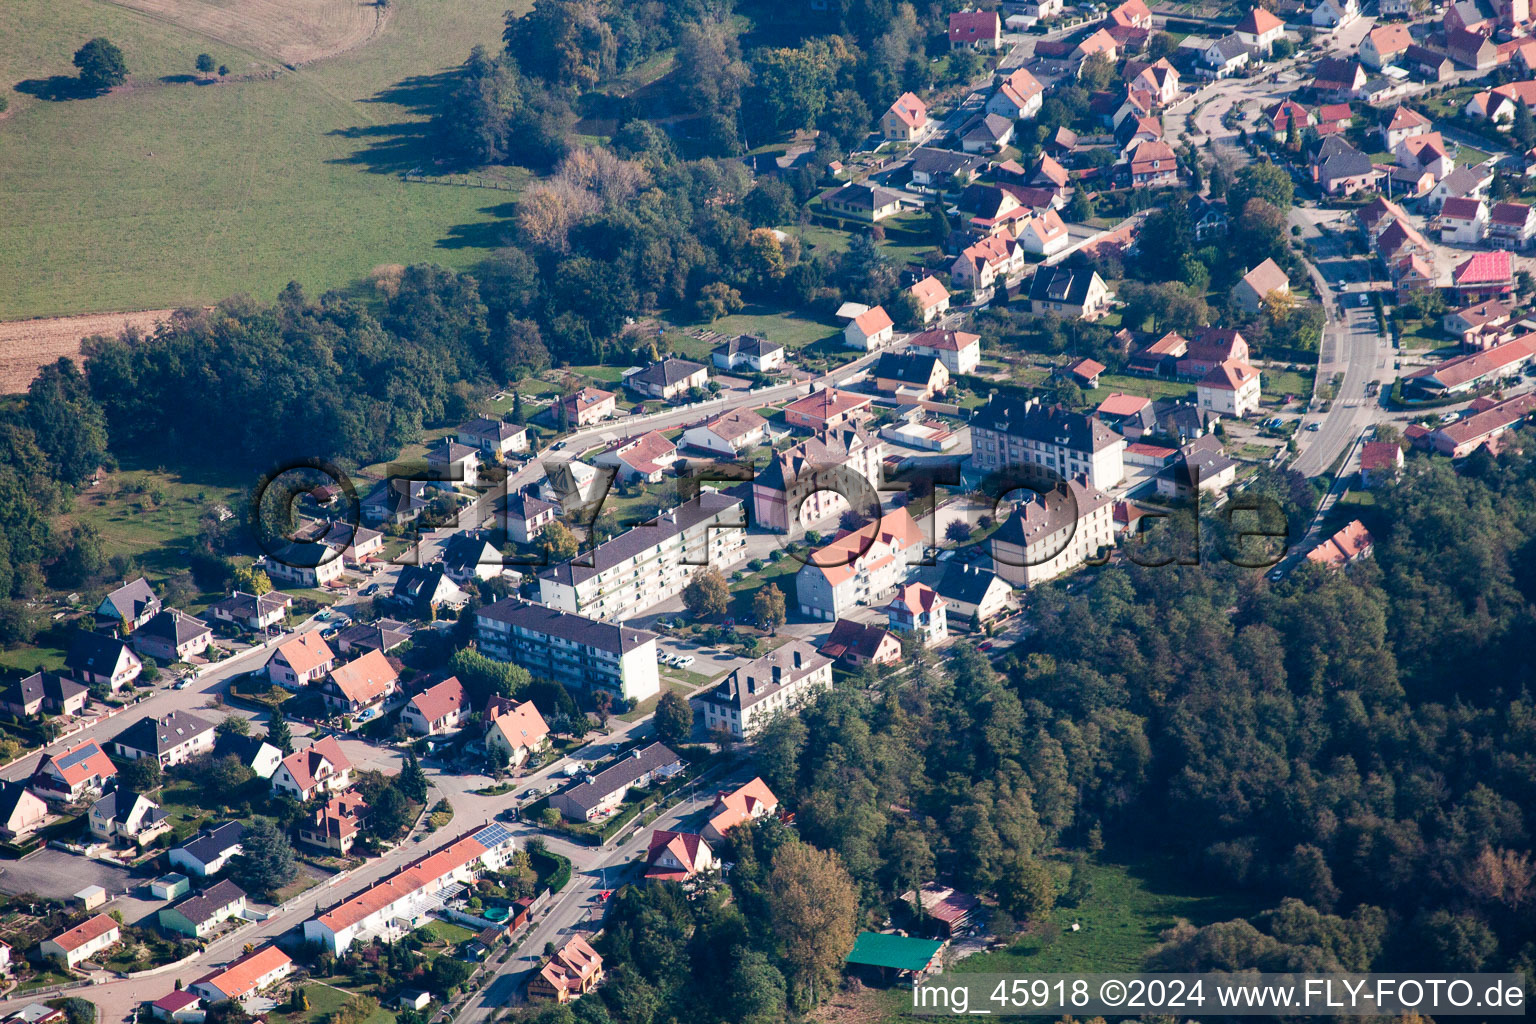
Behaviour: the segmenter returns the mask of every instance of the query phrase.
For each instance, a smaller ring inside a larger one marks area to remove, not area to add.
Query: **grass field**
[[[744,312],[724,317],[705,326],[722,335],[743,334],[761,335],[790,349],[799,349],[842,333],[837,326],[812,319],[797,313],[772,311],[765,307],[750,306]]]
[[[1112,392],[1143,396],[1153,399],[1168,398],[1183,399],[1195,390],[1189,382],[1163,380],[1156,378],[1116,375],[1107,373],[1100,376],[1100,387],[1084,392],[1089,405],[1096,405],[1101,402]]]
[[[0,133],[0,251],[7,254],[7,286],[0,290],[0,319],[209,303],[240,291],[268,299],[292,279],[314,292],[355,282],[377,265],[431,260],[459,268],[473,263],[501,239],[494,223],[509,210],[516,192],[404,182],[398,172],[432,164],[425,118],[446,77],[476,43],[497,48],[507,0],[416,0],[396,5],[380,35],[366,45],[276,76],[204,85],[172,80],[190,75],[196,54],[206,51],[231,67],[231,79],[273,66],[273,58],[237,43],[221,43],[103,0],[11,0],[0,24],[0,87],[13,102]],[[132,74],[128,87],[89,100],[47,101],[11,91],[16,83],[74,74],[69,55],[87,39],[104,34],[121,45]]]
[[[66,521],[89,523],[99,529],[108,558],[121,554],[132,557],[141,569],[160,576],[186,568],[185,548],[198,531],[200,519],[220,504],[233,509],[242,492],[236,480],[222,480],[215,482],[148,469],[132,468],[107,475],[103,484],[82,494]]]

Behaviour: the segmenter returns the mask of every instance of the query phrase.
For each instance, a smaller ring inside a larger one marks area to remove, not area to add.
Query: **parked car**
[[[1315,432],[1320,430],[1321,423],[1315,422],[1308,425],[1306,429],[1310,432]]]

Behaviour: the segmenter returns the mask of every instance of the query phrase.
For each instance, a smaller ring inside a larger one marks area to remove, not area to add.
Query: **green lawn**
[[[743,312],[726,317],[704,326],[721,335],[747,334],[760,335],[793,349],[803,348],[828,338],[841,335],[841,329],[834,324],[813,319],[797,313],[771,310],[767,307],[749,306]]]
[[[629,722],[635,722],[653,713],[662,695],[668,692],[673,692],[685,697],[689,695],[693,688],[685,684],[671,679],[663,678],[661,691],[655,696],[641,702],[625,714],[616,716],[620,721]]]
[[[439,941],[451,947],[475,937],[476,933],[470,929],[447,921],[435,920],[425,927],[434,934]]]
[[[1482,150],[1462,144],[1457,154],[1455,163],[1459,166],[1471,166],[1482,163],[1490,159],[1490,154]]]
[[[1089,405],[1095,406],[1104,400],[1110,393],[1115,392],[1148,397],[1155,400],[1161,398],[1184,398],[1194,391],[1194,386],[1187,382],[1162,380],[1154,378],[1109,374],[1100,375],[1100,387],[1083,392]]]
[[[0,290],[0,319],[207,303],[241,291],[268,299],[292,279],[313,293],[353,283],[381,264],[431,260],[455,267],[472,265],[500,240],[493,225],[511,209],[516,192],[404,182],[400,172],[431,164],[432,149],[424,125],[433,96],[475,43],[498,49],[507,0],[419,0],[395,5],[383,33],[366,46],[277,75],[205,86],[161,83],[161,76],[190,73],[196,54],[207,50],[238,74],[277,66],[271,57],[206,39],[103,0],[11,0],[0,24],[0,77],[14,108],[0,128],[0,251],[7,254],[7,286]],[[72,74],[71,52],[94,35],[107,35],[122,46],[131,74],[130,88],[105,96],[57,103],[9,92],[16,81]]]
[[[1282,396],[1288,394],[1303,396],[1310,393],[1315,374],[1289,371],[1277,371],[1265,369],[1261,374],[1262,393],[1267,396]]]
[[[186,567],[185,547],[198,532],[200,520],[220,504],[236,512],[241,490],[233,477],[206,478],[201,474],[172,474],[150,469],[130,469],[106,475],[103,484],[79,496],[67,520],[94,525],[100,532],[107,556],[128,555],[153,576],[182,570]]]

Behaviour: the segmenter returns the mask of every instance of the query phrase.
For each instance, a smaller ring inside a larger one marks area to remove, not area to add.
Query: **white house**
[[[769,428],[767,420],[751,409],[737,409],[722,414],[685,430],[681,438],[684,445],[730,457],[738,454],[742,451],[764,443],[768,437]]]
[[[122,939],[119,924],[107,914],[98,914],[54,938],[43,940],[38,947],[40,956],[60,960],[72,969],[93,955],[118,943]]]
[[[1238,360],[1227,360],[1213,367],[1197,384],[1197,404],[1199,409],[1224,415],[1239,416],[1258,411],[1261,391],[1260,372],[1245,362]]]
[[[292,960],[278,947],[268,944],[243,955],[235,960],[191,983],[189,990],[203,998],[211,1005],[230,1001],[245,1002],[289,975],[293,970]]]
[[[887,312],[880,306],[875,306],[854,318],[845,329],[845,346],[852,348],[871,351],[890,343],[894,336],[894,324]]]
[[[1360,15],[1358,0],[1321,0],[1311,13],[1311,22],[1314,27],[1331,30],[1335,30],[1356,20]]]

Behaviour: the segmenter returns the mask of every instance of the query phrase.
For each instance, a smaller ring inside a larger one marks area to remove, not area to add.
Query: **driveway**
[[[0,868],[0,892],[15,895],[32,893],[49,898],[66,898],[90,885],[100,885],[112,896],[120,896],[136,884],[136,879],[127,869],[53,848],[46,848],[18,861],[7,861]]]

